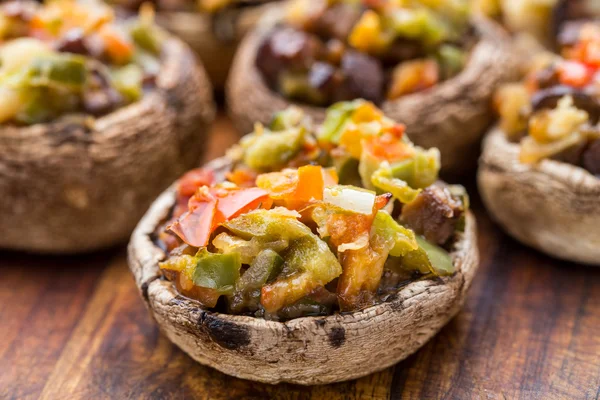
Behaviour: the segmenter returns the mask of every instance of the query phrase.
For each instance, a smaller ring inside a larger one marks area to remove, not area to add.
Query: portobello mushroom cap
[[[254,0],[252,6],[244,7],[239,9],[227,10],[215,15],[206,13],[183,11],[159,11],[156,15],[157,23],[178,36],[188,44],[200,58],[213,86],[218,90],[224,87],[235,52],[240,41],[248,31],[252,29],[261,16],[271,5],[262,0]]]
[[[511,236],[528,245],[557,258],[593,265],[600,265],[600,180],[582,168],[569,164],[552,160],[544,160],[536,165],[530,166],[519,163],[519,145],[507,141],[505,134],[500,128],[494,128],[486,138],[483,145],[483,153],[479,163],[478,183],[481,196],[491,215]]]
[[[153,241],[155,231],[168,217],[175,202],[175,184],[160,196],[134,231],[128,249],[129,265],[142,296],[151,314],[168,338],[198,362],[235,377],[273,384],[284,382],[307,385],[322,384],[354,379],[387,368],[414,353],[432,337],[460,310],[477,268],[479,257],[476,238],[476,223],[472,213],[467,215],[465,231],[455,243],[451,254],[457,270],[453,276],[430,280],[415,281],[404,287],[389,301],[358,312],[331,315],[326,317],[303,317],[284,322],[277,322],[246,316],[223,314],[203,309],[200,304],[179,294],[173,283],[162,278],[158,263],[166,258],[166,254]],[[210,166],[218,168],[230,162],[225,157],[214,161]]]
[[[442,153],[442,172],[457,175],[475,168],[481,138],[493,121],[491,102],[495,87],[513,78],[518,71],[519,57],[511,51],[511,40],[507,33],[496,23],[483,17],[473,17],[473,24],[480,39],[471,52],[469,60],[461,73],[449,80],[441,82],[430,89],[401,97],[396,100],[383,102],[380,107],[386,115],[405,124],[409,135],[415,144],[426,148],[437,147]],[[229,110],[237,128],[244,133],[250,132],[255,121],[267,123],[274,112],[290,105],[290,101],[271,89],[266,83],[255,63],[258,48],[275,23],[282,18],[280,9],[274,10],[243,40],[234,61],[227,86]],[[323,121],[326,108],[297,104],[318,123]]]
[[[202,67],[198,66],[191,50],[178,39],[170,36],[164,44],[160,71],[154,88],[144,94],[142,100],[95,119],[84,116],[67,115],[49,123],[28,126],[0,125],[0,191],[3,197],[0,206],[0,248],[47,253],[77,253],[106,247],[126,241],[132,230],[157,195],[186,170],[196,165],[205,146],[205,137],[210,123],[214,116],[211,86]]]

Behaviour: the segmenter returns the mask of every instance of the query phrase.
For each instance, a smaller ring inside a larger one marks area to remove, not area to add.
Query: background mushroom
[[[505,133],[496,127],[485,140],[478,175],[479,188],[483,200],[492,216],[507,232],[518,240],[550,255],[567,260],[600,266],[600,180],[582,168],[555,160],[543,160],[538,165],[529,166],[519,162],[519,144],[507,142]]]
[[[459,174],[473,168],[478,150],[480,138],[493,119],[490,103],[494,88],[499,84],[510,79],[516,71],[517,59],[512,55],[509,37],[497,24],[482,17],[475,17],[472,22],[478,37],[465,67],[461,73],[426,90],[402,96],[395,100],[382,102],[381,107],[388,116],[407,125],[407,132],[416,144],[425,147],[438,147],[442,155],[442,168],[445,173]],[[270,88],[265,81],[256,64],[259,47],[274,25],[283,18],[283,6],[270,11],[262,23],[244,39],[235,58],[227,88],[230,113],[239,130],[245,133],[251,131],[254,121],[267,122],[274,111],[285,108],[292,102]],[[323,120],[326,108],[297,104],[318,122]]]
[[[185,1],[155,1],[157,9],[156,19],[158,23],[185,41],[196,53],[202,62],[213,85],[216,89],[223,89],[235,52],[240,40],[254,25],[260,17],[270,6],[271,0],[195,1]],[[144,2],[137,0],[111,0],[110,2],[127,10],[136,10]],[[207,4],[215,10],[202,11],[197,5]]]
[[[269,383],[288,382],[307,385],[329,383],[357,378],[388,367],[412,354],[441,329],[459,311],[478,265],[478,255],[474,217],[468,213],[465,229],[453,246],[451,255],[457,271],[454,275],[434,280],[415,281],[404,287],[389,301],[358,312],[321,317],[297,318],[284,323],[244,316],[238,316],[206,311],[197,302],[179,295],[173,282],[162,279],[158,264],[167,256],[153,241],[155,231],[169,216],[175,201],[175,185],[160,196],[135,230],[129,246],[129,264],[141,293],[151,313],[167,337],[197,361],[233,376]],[[214,160],[208,167],[218,169],[230,162],[225,158]]]
[[[102,248],[125,241],[153,199],[181,173],[195,165],[204,148],[203,138],[214,115],[211,86],[202,68],[196,64],[194,56],[190,49],[178,39],[170,36],[164,44],[160,70],[154,88],[144,94],[141,100],[97,119],[64,117],[52,122],[28,126],[0,125],[0,192],[4,195],[0,206],[0,248],[56,253],[81,252]]]

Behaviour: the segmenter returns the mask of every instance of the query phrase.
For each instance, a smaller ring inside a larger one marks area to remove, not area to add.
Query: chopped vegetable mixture
[[[532,164],[548,158],[583,167],[594,175],[600,176],[600,128],[598,124],[600,116],[600,24],[596,22],[572,22],[566,24],[559,37],[561,48],[561,56],[545,54],[539,57],[523,83],[507,85],[501,88],[496,95],[496,106],[501,118],[501,127],[511,141],[521,143],[520,159],[523,163]]]
[[[94,116],[101,116],[140,99],[143,95],[144,88],[152,86],[160,67],[160,54],[163,36],[153,22],[153,11],[147,8],[142,11],[140,18],[122,22],[116,20],[112,9],[102,3],[89,1],[54,0],[42,5],[36,3],[12,1],[0,4],[0,123],[33,124],[50,121],[69,113],[82,113]]]
[[[277,114],[268,126],[259,125],[227,154],[234,161],[225,168],[205,168],[191,171],[179,180],[176,204],[171,218],[159,233],[159,239],[170,255],[159,265],[166,277],[174,282],[181,293],[200,302],[206,308],[276,320],[312,315],[327,315],[337,311],[356,311],[384,301],[411,280],[453,275],[455,268],[448,252],[463,226],[468,200],[464,187],[447,185],[436,181],[440,165],[438,149],[426,150],[413,145],[405,135],[404,126],[388,119],[371,103],[361,100],[330,106],[324,125],[316,130],[300,109],[292,107]]]
[[[271,31],[262,41],[256,57],[256,64],[269,86],[289,99],[319,106],[331,105],[336,102],[361,98],[377,103],[398,98],[404,95],[425,90],[459,73],[465,65],[473,36],[470,29],[468,0],[296,0],[289,5],[285,20]]]

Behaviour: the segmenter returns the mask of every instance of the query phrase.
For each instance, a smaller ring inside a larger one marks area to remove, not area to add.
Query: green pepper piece
[[[193,276],[193,281],[195,285],[216,290],[219,294],[232,294],[236,283],[240,276],[241,263],[239,254],[235,253],[225,254],[217,254],[208,252],[204,247],[195,256],[197,262]]]
[[[281,240],[289,240],[289,246],[282,254],[284,261],[282,272],[275,281],[266,285],[262,289],[261,302],[267,311],[275,312],[285,306],[291,304],[305,296],[320,286],[324,286],[342,273],[342,268],[336,257],[325,242],[311,232],[310,228],[300,222],[286,210],[276,209],[270,210],[257,210],[240,216],[222,225],[242,238],[248,239],[255,237],[260,240],[274,242]]]
[[[155,55],[160,54],[163,42],[162,39],[157,31],[157,27],[139,20],[130,27],[130,34],[136,45],[145,50]]]
[[[130,64],[123,67],[116,69],[111,72],[111,82],[116,89],[130,102],[137,101],[142,95],[142,91],[143,71],[138,65]]]
[[[300,222],[294,217],[290,216],[289,211],[280,208],[276,208],[271,210],[256,210],[242,215],[223,224],[223,226],[238,236],[244,239],[249,240],[254,237],[261,242],[276,242],[282,240],[288,241],[312,234],[311,230],[305,225]]]
[[[335,144],[339,144],[340,138],[348,121],[358,106],[364,102],[363,100],[357,100],[350,102],[340,102],[333,105],[327,109],[324,122],[318,134],[319,141]]]
[[[269,129],[274,132],[285,131],[285,130],[300,126],[304,118],[304,114],[302,110],[298,107],[291,106],[274,114],[274,115],[269,124]]]
[[[250,266],[236,284],[236,291],[243,291],[259,289],[268,281],[274,279],[281,271],[281,267],[283,266],[284,260],[278,253],[270,249],[265,249],[259,253]]]
[[[432,273],[435,276],[448,276],[453,274],[455,270],[451,257],[445,250],[429,242],[422,237],[417,235],[416,239],[419,245],[419,249],[408,253],[402,260],[402,266],[404,269],[417,271],[424,275]]]
[[[266,129],[261,132],[256,132],[242,139],[241,145],[244,150],[244,163],[251,168],[261,171],[281,168],[295,156],[300,152],[305,136],[307,130],[303,127],[296,127],[284,131],[272,132]]]
[[[66,89],[72,91],[81,91],[87,80],[88,74],[85,57],[69,54],[62,54],[46,57],[41,57],[36,59],[27,70],[18,73],[8,78],[10,80],[9,84],[22,87],[46,87],[54,89]]]
[[[359,160],[352,157],[349,154],[342,157],[333,158],[333,163],[336,169],[338,175],[339,183],[345,185],[361,186],[361,179],[360,175],[358,171],[359,165]]]
[[[440,154],[438,149],[432,148],[425,150],[417,147],[415,156],[413,158],[391,165],[391,173],[393,177],[405,181],[413,189],[424,188],[431,185],[437,180],[440,167]]]
[[[392,169],[388,166],[383,166],[374,172],[371,178],[371,184],[380,191],[391,193],[394,197],[402,203],[407,204],[413,201],[417,197],[421,190],[412,188],[403,180],[393,177]]]
[[[273,242],[262,241],[255,237],[250,240],[246,240],[232,235],[226,232],[222,232],[213,239],[212,244],[219,252],[227,254],[230,253],[236,253],[240,254],[242,264],[251,264],[261,251],[265,249],[269,249],[278,252],[285,250],[290,243],[286,240],[280,240]]]
[[[427,256],[432,267],[437,275],[444,276],[452,275],[455,271],[451,256],[447,251],[436,245],[429,242],[424,238],[418,235],[415,237],[421,249],[423,249]]]
[[[278,83],[281,91],[285,96],[286,98],[305,102],[316,105],[324,105],[326,98],[324,94],[316,88],[310,85],[307,74],[291,72],[284,72],[280,77]]]
[[[389,213],[379,210],[377,213],[373,222],[372,231],[371,236],[376,235],[388,242],[390,248],[389,255],[395,257],[401,257],[419,248],[419,245],[413,231],[404,227],[396,222]]]
[[[454,76],[460,72],[463,68],[465,64],[466,57],[464,51],[457,47],[452,45],[442,45],[438,50],[437,55],[437,59],[442,71],[442,75],[444,79],[448,79]]]
[[[363,151],[362,150],[358,168],[359,174],[361,178],[362,184],[366,189],[373,190],[377,189],[372,182],[372,177],[375,172],[380,168],[382,161],[372,155],[367,151]]]

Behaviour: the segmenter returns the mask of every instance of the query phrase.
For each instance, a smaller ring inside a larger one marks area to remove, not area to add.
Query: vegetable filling
[[[263,40],[258,50],[256,64],[269,86],[289,99],[319,106],[325,106],[340,101],[362,98],[377,103],[428,89],[440,82],[453,77],[463,69],[474,38],[470,28],[468,2],[463,0],[432,1],[428,0],[296,0],[289,5],[284,21],[272,30]]]
[[[168,250],[168,258],[159,265],[165,276],[174,282],[181,293],[200,302],[202,306],[224,312],[281,320],[312,315],[327,315],[337,311],[356,311],[384,301],[395,294],[400,287],[413,280],[452,275],[456,270],[448,252],[463,226],[468,199],[463,188],[437,182],[439,152],[435,149],[425,150],[413,145],[404,134],[404,126],[388,119],[372,103],[361,101],[332,105],[323,126],[315,130],[299,108],[289,108],[277,114],[268,126],[258,126],[227,154],[233,163],[222,168],[205,168],[188,172],[178,183],[176,204],[170,219],[158,232],[159,242]]]
[[[65,0],[56,0],[43,5],[27,2],[10,2],[0,5],[0,122],[27,125],[51,121],[66,114],[79,113],[95,116],[101,116],[141,99],[145,89],[152,88],[160,67],[160,54],[164,34],[153,24],[153,11],[147,7],[143,9],[139,18],[121,22],[116,20],[113,11],[106,5],[92,1],[80,2]]]
[[[553,159],[582,167],[592,174],[600,177],[600,128],[598,124],[600,117],[600,25],[596,22],[572,22],[565,25],[559,36],[561,48],[561,56],[546,54],[540,55],[523,83],[511,84],[503,87],[498,91],[495,101],[497,110],[501,118],[501,127],[511,142],[520,143],[520,161],[526,164],[533,164],[545,159]]]

